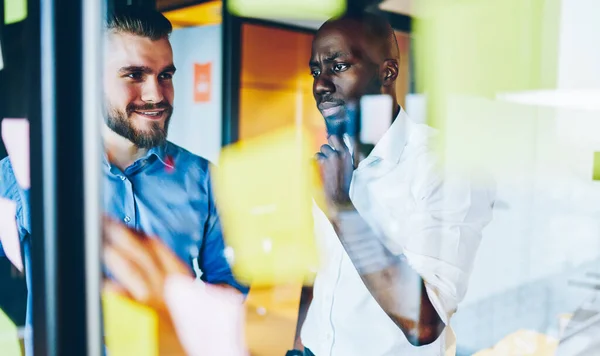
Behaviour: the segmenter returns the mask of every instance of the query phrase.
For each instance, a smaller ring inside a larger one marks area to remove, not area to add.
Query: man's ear
[[[381,75],[383,86],[394,86],[399,73],[399,65],[397,60],[393,59],[386,59],[382,65],[382,71]]]

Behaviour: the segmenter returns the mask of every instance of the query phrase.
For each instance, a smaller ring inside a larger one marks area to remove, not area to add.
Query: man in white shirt
[[[323,145],[317,156],[323,175],[326,205],[323,209],[315,208],[315,226],[323,257],[314,287],[314,296],[302,328],[301,341],[307,355],[332,356],[438,355],[455,353],[454,337],[449,326],[450,318],[464,296],[483,228],[491,219],[493,195],[490,189],[475,189],[470,178],[456,178],[441,171],[430,143],[436,131],[425,125],[412,122],[398,104],[395,88],[398,73],[399,51],[393,30],[386,20],[377,16],[361,14],[328,21],[318,31],[313,41],[310,65],[314,79],[313,92],[318,107],[325,119],[329,134],[329,145]],[[370,153],[351,152],[347,146],[360,147],[358,142],[351,144],[341,135],[348,124],[348,107],[357,103],[364,94],[386,94],[392,97],[394,122]]]

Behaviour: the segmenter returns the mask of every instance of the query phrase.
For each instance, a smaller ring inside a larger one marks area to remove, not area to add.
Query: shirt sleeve
[[[29,232],[29,222],[27,205],[29,196],[29,191],[20,188],[16,180],[9,157],[6,157],[0,161],[0,197],[6,199],[14,201],[17,205],[16,216],[15,215],[18,229],[19,237],[22,241]],[[0,256],[5,258],[5,253],[0,241]]]
[[[432,155],[426,155],[420,158],[417,168],[414,193],[416,212],[409,220],[408,235],[403,251],[410,266],[420,274],[424,281],[430,300],[444,323],[448,325],[451,317],[457,309],[458,304],[465,296],[474,261],[482,236],[482,230],[491,221],[494,196],[494,189],[490,181],[475,180],[475,175],[444,171],[442,175]]]
[[[209,200],[208,198],[209,212],[205,230],[205,234],[199,257],[199,265],[203,273],[201,279],[207,283],[216,284],[228,284],[239,290],[244,294],[248,294],[249,288],[239,283],[234,277],[229,264],[225,256],[225,247],[221,225],[217,209],[215,204],[209,178]]]

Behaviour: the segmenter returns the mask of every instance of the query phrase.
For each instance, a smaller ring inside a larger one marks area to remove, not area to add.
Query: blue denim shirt
[[[104,175],[104,206],[105,214],[149,235],[159,238],[175,252],[183,261],[187,261],[192,269],[201,271],[201,279],[206,282],[216,284],[224,283],[233,286],[244,293],[248,293],[248,288],[238,283],[234,278],[224,254],[224,242],[219,218],[212,193],[208,161],[185,150],[167,141],[164,146],[156,147],[150,150],[145,157],[139,159],[123,172],[118,168],[110,164],[105,156],[103,161]],[[22,245],[27,285],[30,290],[30,251],[31,235],[29,209],[29,191],[21,189],[16,181],[9,159],[5,158],[0,163],[0,196],[17,202],[17,222]],[[27,311],[27,326],[31,326],[31,298],[28,296]],[[0,255],[4,254],[0,245]]]

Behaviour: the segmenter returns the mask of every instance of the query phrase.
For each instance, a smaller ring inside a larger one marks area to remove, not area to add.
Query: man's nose
[[[158,103],[163,101],[164,97],[162,88],[160,84],[156,78],[151,79],[147,79],[143,86],[141,99],[145,102],[152,103]]]
[[[330,77],[324,74],[321,74],[314,78],[313,90],[314,96],[321,96],[335,92],[335,86]]]

